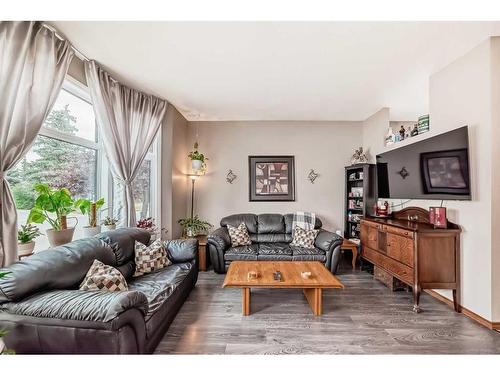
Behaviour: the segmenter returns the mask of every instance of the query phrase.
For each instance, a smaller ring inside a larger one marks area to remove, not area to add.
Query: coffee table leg
[[[309,289],[304,289],[303,291],[314,314],[314,315],[318,316],[322,314],[322,289],[320,288],[307,288]]]
[[[242,288],[242,315],[246,316],[250,315],[250,288]]]

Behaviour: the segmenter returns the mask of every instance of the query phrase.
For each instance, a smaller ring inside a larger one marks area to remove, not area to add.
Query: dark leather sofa
[[[290,261],[321,261],[332,273],[336,273],[340,257],[340,247],[344,238],[334,233],[321,229],[322,223],[320,219],[316,217],[315,228],[320,230],[316,238],[314,250],[289,245],[292,240],[292,228],[293,214],[282,215],[278,214],[237,214],[223,218],[220,223],[221,227],[217,229],[208,236],[208,246],[210,259],[216,273],[225,273],[230,263],[235,260]],[[246,226],[253,244],[246,246],[231,247],[231,240],[227,228],[228,224],[236,227],[243,222]]]
[[[127,354],[153,352],[185,300],[196,283],[198,274],[197,239],[166,241],[169,256],[173,264],[161,270],[135,278],[131,277],[135,271],[134,254],[134,240],[149,244],[150,234],[146,231],[134,228],[125,228],[100,234],[93,238],[83,239],[33,255],[2,270],[11,273],[0,281],[0,327],[9,332],[4,338],[6,346],[18,353],[67,353],[82,354],[86,353]],[[82,291],[77,289],[95,259],[117,268],[126,277],[130,291],[122,292]]]

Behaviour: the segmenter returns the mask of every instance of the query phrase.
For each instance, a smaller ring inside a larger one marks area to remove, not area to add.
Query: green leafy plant
[[[112,217],[108,216],[107,216],[102,220],[101,224],[106,226],[115,225],[118,223],[118,220]]]
[[[48,184],[36,183],[34,189],[38,195],[35,201],[35,206],[31,209],[27,222],[32,223],[41,224],[47,221],[51,225],[54,230],[60,230],[67,229],[66,220],[66,216],[70,213],[74,211],[74,202],[68,189],[64,188],[58,189],[57,190],[50,188]]]
[[[97,227],[97,210],[104,205],[104,197],[94,202],[88,199],[79,199],[74,203],[75,208],[80,210],[82,214],[87,215],[89,220],[88,222],[90,227]]]
[[[202,168],[200,169],[205,170],[206,168],[206,161],[209,160],[204,154],[199,152],[198,149],[198,144],[199,143],[195,142],[193,149],[188,155],[191,161],[196,160],[198,160],[202,162]]]
[[[22,244],[28,243],[33,241],[36,238],[42,235],[40,232],[39,228],[29,223],[22,225],[20,230],[18,230],[18,242]]]
[[[190,234],[194,236],[199,234],[206,233],[209,229],[213,227],[213,225],[206,221],[199,219],[198,215],[191,218],[187,218],[178,220],[178,223],[182,226],[185,233],[192,232]]]

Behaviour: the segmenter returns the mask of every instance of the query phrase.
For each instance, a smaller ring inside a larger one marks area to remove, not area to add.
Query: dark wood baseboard
[[[460,305],[460,309],[463,314],[471,319],[484,326],[490,329],[495,330],[500,330],[500,322],[492,322],[486,319],[466,308]],[[453,309],[453,301],[445,297],[433,290],[423,290],[428,294],[438,300],[448,305]]]

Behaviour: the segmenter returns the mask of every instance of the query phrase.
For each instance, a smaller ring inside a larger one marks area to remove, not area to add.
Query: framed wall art
[[[295,184],[294,161],[294,156],[249,156],[249,201],[295,201]]]

